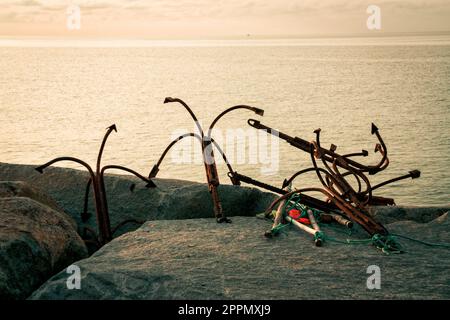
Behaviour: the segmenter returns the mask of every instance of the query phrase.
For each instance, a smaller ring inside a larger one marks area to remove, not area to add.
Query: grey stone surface
[[[27,297],[44,282],[53,275],[73,262],[87,257],[87,251],[86,247],[74,228],[73,223],[66,215],[30,198],[20,197],[5,197],[0,199],[0,300],[7,299],[23,299]]]
[[[412,207],[390,206],[382,207],[384,206],[379,206],[370,208],[370,212],[375,219],[380,222],[384,224],[391,223],[397,221],[408,220],[415,221],[421,223],[426,223],[436,219],[437,218],[450,210],[450,206],[448,207]]]
[[[22,181],[0,181],[0,198],[13,197],[25,197],[30,198],[47,206],[53,209],[58,211],[62,211],[62,208],[50,197],[45,193],[38,189],[29,185]]]
[[[370,245],[351,246],[327,242],[321,249],[314,246],[311,237],[290,226],[285,233],[274,239],[266,239],[263,235],[270,227],[270,222],[250,217],[263,211],[276,196],[253,188],[220,185],[220,193],[226,215],[234,216],[232,225],[218,224],[211,218],[213,210],[210,196],[205,184],[177,180],[155,179],[158,188],[146,189],[143,183],[131,176],[108,175],[105,179],[112,225],[127,219],[150,220],[137,230],[121,236],[105,246],[89,258],[75,262],[82,268],[82,290],[68,290],[66,284],[68,274],[62,269],[72,262],[86,257],[85,247],[74,230],[73,223],[61,212],[49,208],[61,208],[73,218],[80,229],[85,225],[79,221],[88,174],[78,170],[50,167],[42,175],[34,171],[34,166],[6,164],[0,163],[0,181],[25,181],[0,183],[0,230],[1,250],[0,291],[9,293],[7,298],[22,298],[53,275],[50,279],[31,295],[32,299],[305,299],[311,298],[330,299],[374,298],[379,299],[450,299],[450,249],[423,246],[405,239],[401,240],[407,250],[406,254],[386,256]],[[424,240],[450,243],[447,208],[374,207],[369,211],[391,231]],[[367,290],[367,267],[373,264],[380,266],[382,273],[382,290]],[[334,230],[324,228],[327,234],[340,238],[346,237]],[[353,237],[368,238],[358,227]],[[94,214],[86,225],[96,229]],[[122,228],[120,234],[138,227]],[[131,183],[137,183],[133,193],[129,188]],[[94,213],[91,198],[89,210]]]
[[[187,181],[167,179],[154,179],[157,188],[145,189],[145,183],[132,176],[124,175],[106,175],[105,179],[111,223],[113,227],[123,221],[129,219],[134,219],[142,221],[164,219],[208,218],[213,216],[213,210],[212,201],[206,184]],[[81,223],[80,215],[83,210],[85,187],[89,178],[87,172],[71,169],[55,167],[48,167],[42,175],[33,169],[37,166],[0,163],[0,180],[10,181],[17,180],[25,181],[30,185],[43,190],[57,202],[78,224],[80,229],[86,224]],[[261,212],[275,199],[276,195],[253,188],[228,185],[220,185],[219,190],[224,212],[227,216],[251,216]],[[96,230],[96,222],[91,191],[89,206],[89,211],[92,215],[86,225]],[[136,225],[127,225],[117,234],[136,229]],[[136,183],[136,187],[132,193],[130,188],[131,183]]]
[[[218,224],[212,219],[198,219],[171,221],[150,221],[137,230],[117,238],[89,258],[79,262],[82,276],[80,290],[66,290],[67,273],[62,272],[52,278],[31,296],[32,299],[352,299],[356,298],[373,299],[450,299],[450,249],[429,247],[405,240],[400,240],[408,253],[385,255],[371,245],[345,245],[328,242],[322,247],[315,247],[310,236],[290,226],[285,233],[274,239],[267,239],[262,235],[270,226],[270,222],[252,217],[236,217],[231,225]],[[428,223],[419,223],[412,221],[395,222],[388,225],[390,231],[429,241],[450,242],[448,213]],[[370,264],[381,267],[381,290],[369,290],[366,285],[368,277],[367,269]],[[342,238],[346,237],[325,226],[324,231],[329,235]],[[363,232],[357,231],[354,237],[368,237]]]

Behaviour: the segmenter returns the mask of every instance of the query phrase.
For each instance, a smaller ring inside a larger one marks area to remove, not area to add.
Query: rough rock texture
[[[87,257],[87,250],[82,240],[77,233],[70,218],[63,213],[52,209],[32,199],[23,197],[5,197],[0,199],[0,299],[23,299],[27,297],[43,283],[53,275],[74,262]],[[21,186],[19,194],[26,193],[31,189]],[[30,195],[36,195],[33,191]]]
[[[421,223],[426,223],[434,220],[450,210],[450,207],[441,208],[437,207],[409,207],[389,206],[387,207],[380,206],[376,207],[371,207],[370,212],[375,219],[380,222],[384,224],[391,223],[397,221],[408,220],[415,221]]]
[[[212,217],[213,213],[212,202],[206,184],[178,180],[164,179],[155,179],[155,184],[159,187],[150,189],[145,188],[145,183],[132,176],[122,175],[105,175],[105,182],[108,198],[108,204],[112,227],[127,219],[145,220],[168,219],[204,218]],[[83,203],[86,184],[89,178],[87,172],[59,167],[49,167],[41,174],[34,170],[35,166],[0,163],[0,180],[10,181],[17,180],[24,181],[33,186],[43,190],[54,199],[69,214],[75,219],[80,228],[85,224],[81,223],[80,214],[83,210]],[[231,216],[251,216],[263,211],[276,196],[253,188],[228,185],[224,185],[219,187],[223,208],[226,215]],[[89,202],[89,211],[92,215],[87,225],[96,230],[95,213],[91,194]],[[120,230],[122,232],[136,229],[137,226],[128,225]],[[132,193],[130,188],[131,183],[136,183],[136,187]]]
[[[45,205],[57,211],[64,211],[52,198],[42,191],[22,181],[0,181],[0,198],[15,197],[26,197],[32,199]]]
[[[233,224],[217,224],[211,217],[213,212],[211,199],[205,184],[176,180],[156,179],[157,189],[145,189],[143,183],[131,176],[109,175],[105,177],[111,220],[113,226],[127,219],[150,220],[137,231],[125,234],[105,246],[90,258],[75,263],[82,268],[82,290],[68,290],[66,284],[68,274],[63,269],[73,262],[86,257],[86,248],[75,231],[74,224],[59,208],[68,213],[77,223],[80,229],[86,225],[96,230],[95,214],[84,224],[80,220],[86,183],[88,179],[87,173],[79,170],[50,167],[42,174],[37,173],[33,166],[4,164],[0,163],[0,181],[25,181],[21,182],[0,182],[0,298],[24,298],[53,275],[51,279],[31,295],[33,299],[245,299],[371,298],[420,299],[450,298],[450,249],[429,247],[405,240],[401,241],[408,250],[407,254],[386,256],[370,245],[350,246],[327,242],[323,248],[315,248],[310,237],[292,227],[276,239],[265,239],[262,234],[270,228],[270,222],[252,217],[233,217]],[[427,208],[377,207],[371,209],[372,214],[391,231],[429,241],[450,242],[447,208]],[[263,211],[276,196],[253,188],[226,185],[219,187],[225,213],[229,216],[251,216]],[[367,267],[373,264],[380,266],[382,273],[382,290],[367,290]],[[324,227],[327,235],[343,238],[336,230]],[[355,237],[368,237],[362,230],[357,230]],[[94,213],[91,194],[89,212]],[[129,188],[132,183],[137,183],[133,193]],[[134,228],[122,228],[120,234]]]
[[[266,239],[262,234],[270,228],[270,222],[252,217],[236,217],[231,225],[218,224],[212,219],[199,219],[172,221],[150,221],[136,231],[117,238],[89,258],[78,263],[81,269],[81,290],[68,290],[66,286],[67,273],[62,272],[52,278],[31,296],[32,299],[275,299],[351,299],[356,298],[379,299],[450,299],[450,249],[428,247],[405,240],[401,240],[408,253],[385,255],[371,245],[345,245],[329,242],[320,248],[314,246],[311,237],[291,226],[286,229],[286,233],[274,239]],[[448,213],[426,224],[409,221],[402,221],[387,225],[391,231],[430,241],[450,243],[449,218]],[[381,267],[381,290],[369,290],[366,285],[368,277],[367,269],[370,264]],[[341,238],[346,237],[332,229],[323,227],[324,233]],[[353,237],[368,237],[360,229]]]

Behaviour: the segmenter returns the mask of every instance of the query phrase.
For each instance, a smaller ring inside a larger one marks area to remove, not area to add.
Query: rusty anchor
[[[253,119],[249,119],[248,124],[256,129],[263,130],[287,142],[291,145],[305,152],[309,153],[310,151],[311,143],[301,138],[289,136],[289,135],[269,127],[260,123],[260,121]],[[375,174],[383,170],[388,166],[386,166],[387,156],[387,151],[386,146],[378,131],[378,128],[372,123],[372,131],[377,137],[379,141],[381,149],[382,154],[382,158],[379,164],[375,165],[365,165],[354,160],[350,159],[349,155],[346,156],[347,163],[352,166],[364,172],[369,172],[370,175]],[[324,160],[331,163],[333,162],[335,158],[342,155],[337,154],[333,149],[329,150],[322,148],[318,151],[324,154]],[[360,155],[366,155],[367,151],[363,150]],[[350,156],[354,156],[354,154],[350,154]]]
[[[85,234],[88,232],[92,234],[98,246],[102,246],[111,241],[114,233],[117,229],[125,223],[132,222],[137,222],[134,220],[128,220],[121,223],[113,229],[111,229],[104,179],[104,175],[105,171],[112,169],[122,170],[132,174],[145,182],[148,188],[157,186],[151,180],[146,178],[133,170],[122,166],[112,165],[101,167],[101,160],[106,143],[109,136],[113,131],[117,132],[117,128],[114,124],[109,127],[103,138],[97,158],[96,166],[96,170],[94,171],[89,164],[75,157],[58,157],[34,169],[42,174],[47,167],[55,163],[63,161],[69,161],[77,163],[83,166],[88,170],[90,178],[87,184],[85,194],[84,210],[81,215],[82,220],[85,221],[90,217],[87,211],[87,200],[90,188],[92,185],[93,190],[97,224],[98,228],[98,236],[94,231],[89,228],[85,228]]]
[[[197,127],[199,134],[188,133],[179,137],[170,143],[168,147],[164,151],[158,161],[153,167],[149,175],[149,178],[154,178],[159,171],[159,167],[170,148],[183,138],[188,137],[195,137],[200,141],[201,145],[202,155],[205,169],[209,192],[212,198],[215,218],[218,223],[224,222],[228,223],[232,222],[224,214],[218,191],[218,187],[220,183],[213,149],[214,145],[218,151],[219,150],[228,167],[231,168],[231,166],[227,160],[225,155],[221,150],[217,143],[215,143],[211,136],[213,128],[220,119],[229,112],[240,109],[246,109],[252,111],[258,115],[263,115],[264,111],[261,109],[245,105],[239,105],[231,107],[220,113],[209,126],[206,136],[196,116],[190,107],[183,100],[176,98],[166,97],[163,103],[179,103],[187,110]],[[237,182],[232,180],[233,184]]]
[[[420,177],[420,170],[414,170],[405,175],[385,181],[373,187],[367,175],[374,175],[386,169],[389,165],[389,161],[387,147],[376,125],[372,123],[371,134],[376,136],[378,142],[375,147],[375,152],[381,153],[381,158],[376,165],[367,165],[357,161],[355,157],[368,157],[367,150],[341,155],[336,152],[337,146],[333,144],[329,149],[323,148],[320,143],[320,129],[313,130],[316,136],[315,141],[309,142],[298,137],[293,137],[262,124],[257,120],[249,119],[248,124],[256,129],[263,130],[287,142],[298,149],[310,154],[313,166],[299,171],[283,181],[281,188],[270,185],[233,171],[229,171],[229,176],[237,180],[257,186],[281,195],[266,211],[266,216],[269,216],[276,205],[288,201],[292,195],[301,194],[300,203],[307,206],[332,215],[337,214],[335,220],[347,225],[353,221],[357,223],[372,236],[377,237],[378,242],[387,246],[391,246],[391,250],[399,250],[389,239],[389,232],[385,227],[370,216],[367,207],[371,205],[395,205],[394,199],[379,197],[372,195],[374,190],[391,183],[409,178],[415,179]],[[286,188],[292,184],[293,180],[308,172],[315,172],[323,188],[305,188],[288,192]],[[310,192],[322,193],[328,200],[323,201],[307,195]],[[347,179],[351,177],[356,181],[357,185],[356,191]],[[316,233],[320,231],[316,226],[307,232]],[[316,159],[320,160],[324,168],[318,166]],[[341,169],[346,170],[341,173]],[[346,219],[341,219],[343,215]]]

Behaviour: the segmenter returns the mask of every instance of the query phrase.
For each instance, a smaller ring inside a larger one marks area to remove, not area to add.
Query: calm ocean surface
[[[374,183],[417,169],[422,170],[422,178],[413,181],[407,180],[385,188],[376,194],[394,197],[399,205],[450,205],[450,36],[397,38],[228,41],[131,41],[118,45],[113,42],[70,42],[0,39],[0,162],[40,164],[58,156],[68,155],[80,157],[93,165],[105,128],[115,122],[119,132],[111,135],[104,153],[104,163],[126,165],[146,175],[174,134],[195,130],[187,112],[179,105],[162,103],[166,96],[178,97],[188,102],[206,128],[219,112],[234,105],[246,104],[262,108],[266,111],[261,122],[291,135],[310,140],[314,139],[313,129],[321,127],[324,147],[334,143],[341,153],[367,150],[372,154],[360,161],[371,164],[379,162],[379,154],[373,154],[376,138],[370,134],[371,122],[376,123],[387,145],[391,163],[387,170],[371,178]],[[246,159],[234,159],[235,169],[239,172],[279,186],[285,178],[310,165],[309,155],[293,148],[283,141],[279,141],[279,170],[270,175],[260,171],[261,165],[248,162],[252,150],[245,141],[237,140],[236,145],[245,145]],[[159,177],[205,181],[205,173],[201,164],[175,164],[169,155],[161,168]],[[241,128],[248,131],[247,119],[259,117],[245,111],[237,111],[226,116],[217,125],[218,140],[227,130]],[[296,180],[296,187],[317,185],[316,175],[310,174]],[[222,163],[219,167],[221,182],[229,184],[226,168]]]

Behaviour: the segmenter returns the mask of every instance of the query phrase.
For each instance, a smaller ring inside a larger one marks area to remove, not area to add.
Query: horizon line
[[[353,33],[322,33],[300,34],[251,34],[233,35],[219,36],[199,37],[195,36],[187,37],[132,37],[134,36],[125,37],[103,36],[104,37],[94,36],[78,36],[74,33],[66,36],[56,35],[50,35],[46,36],[40,35],[4,35],[0,34],[0,39],[29,40],[109,40],[107,41],[138,40],[177,41],[177,40],[184,41],[220,40],[263,40],[261,39],[268,40],[310,39],[343,38],[376,38],[406,36],[449,35],[450,37],[450,30],[442,30],[438,31],[381,31],[377,31]]]

